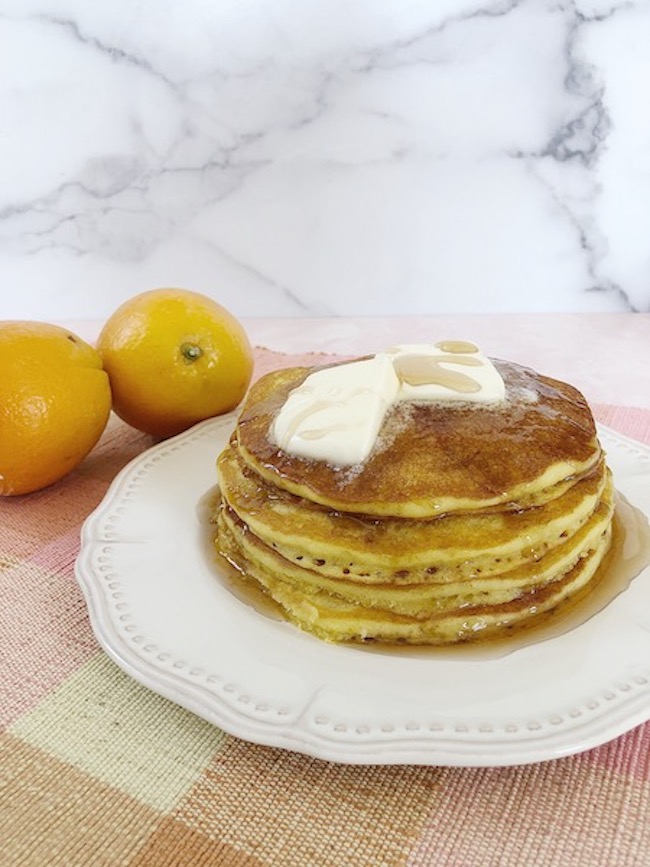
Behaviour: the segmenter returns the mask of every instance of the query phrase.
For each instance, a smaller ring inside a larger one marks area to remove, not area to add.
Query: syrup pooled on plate
[[[502,635],[490,639],[436,646],[412,645],[396,642],[344,642],[340,645],[358,651],[423,658],[437,658],[467,660],[497,658],[527,646],[552,639],[578,627],[606,608],[613,600],[628,588],[631,583],[650,563],[650,525],[644,513],[630,504],[622,495],[618,494],[610,549],[598,569],[596,576],[584,590],[552,610],[532,619],[527,625],[506,629]],[[221,555],[216,554],[216,565],[229,591],[260,615],[277,621],[285,620],[281,606],[255,581],[247,577],[245,571]],[[211,559],[214,560],[214,524],[209,521],[218,500],[218,489],[212,489],[201,503],[200,512],[205,530],[205,543]]]
[[[650,525],[645,514],[628,502],[621,494],[617,492],[611,545],[593,580],[584,589],[556,608],[542,614],[525,625],[509,628],[501,635],[488,639],[441,646],[419,646],[395,643],[391,644],[370,643],[349,645],[376,653],[393,653],[421,658],[439,657],[466,660],[497,658],[522,648],[558,637],[580,626],[602,611],[618,596],[628,588],[634,579],[650,566]]]

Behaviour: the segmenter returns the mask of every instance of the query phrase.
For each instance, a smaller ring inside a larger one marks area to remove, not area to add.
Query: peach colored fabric
[[[96,643],[74,572],[81,523],[99,502],[116,471],[154,442],[113,418],[97,449],[76,471],[53,487],[32,496],[0,502],[0,863],[10,865],[130,865],[199,865],[309,867],[380,867],[444,865],[450,867],[509,867],[556,865],[631,867],[650,864],[650,724],[641,725],[610,743],[573,757],[524,767],[464,769],[425,767],[343,766],[240,741],[139,685],[109,660]],[[594,410],[599,421],[650,445],[650,411],[598,405]],[[319,363],[327,356],[288,357],[258,349],[256,375],[288,364]]]

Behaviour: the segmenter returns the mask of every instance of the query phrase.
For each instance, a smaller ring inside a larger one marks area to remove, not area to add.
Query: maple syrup
[[[614,599],[627,589],[633,580],[650,565],[650,525],[644,513],[633,505],[620,493],[616,491],[616,506],[612,523],[612,540],[608,551],[593,577],[584,588],[554,608],[530,619],[527,624],[505,627],[502,634],[483,640],[478,639],[446,646],[420,646],[394,643],[382,645],[377,643],[352,646],[371,652],[395,654],[417,657],[437,657],[445,659],[475,660],[501,657],[518,649],[552,639],[578,627],[606,608]]]
[[[553,609],[531,619],[527,625],[505,627],[501,635],[486,640],[474,639],[467,642],[444,646],[412,645],[386,642],[346,643],[339,645],[349,648],[351,652],[363,652],[424,658],[471,660],[497,658],[521,648],[557,637],[580,626],[601,611],[626,589],[636,577],[650,565],[650,525],[645,514],[631,504],[624,496],[617,492],[615,511],[612,524],[612,541],[609,549],[592,580],[579,592]],[[253,580],[248,579],[239,569],[216,552],[214,543],[215,525],[211,520],[219,495],[216,485],[202,497],[198,505],[198,511],[206,554],[230,592],[260,615],[275,620],[285,620],[281,607]]]

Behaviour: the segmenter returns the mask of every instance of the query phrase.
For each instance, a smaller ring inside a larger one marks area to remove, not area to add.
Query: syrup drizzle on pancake
[[[602,611],[617,597],[626,590],[637,576],[650,565],[650,526],[645,515],[617,492],[617,502],[612,528],[612,543],[593,580],[584,590],[562,603],[557,608],[531,619],[527,625],[505,630],[503,634],[486,639],[449,645],[417,645],[395,642],[342,642],[352,651],[405,656],[422,659],[441,658],[445,659],[474,660],[498,658],[522,648],[553,639],[581,626]],[[250,579],[243,570],[222,555],[216,554],[216,566],[220,579],[235,596],[255,611],[256,615],[278,620],[286,620],[282,607],[255,581]],[[209,500],[202,509],[203,519],[207,541],[206,547],[214,557],[214,523],[209,523],[208,512],[214,510],[218,494],[211,490]]]

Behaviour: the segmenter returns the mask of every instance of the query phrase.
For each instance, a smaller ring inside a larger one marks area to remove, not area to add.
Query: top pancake
[[[493,361],[506,384],[506,403],[491,405],[430,402],[397,404],[387,414],[374,449],[362,465],[344,468],[287,454],[276,446],[269,436],[272,422],[291,390],[300,385],[314,368],[289,368],[265,375],[251,388],[238,422],[234,443],[243,461],[273,485],[332,509],[363,514],[424,518],[454,512],[495,508],[521,508],[547,501],[562,493],[564,480],[578,480],[597,464],[601,456],[592,414],[582,394],[571,385],[539,375],[533,371],[510,362]]]

